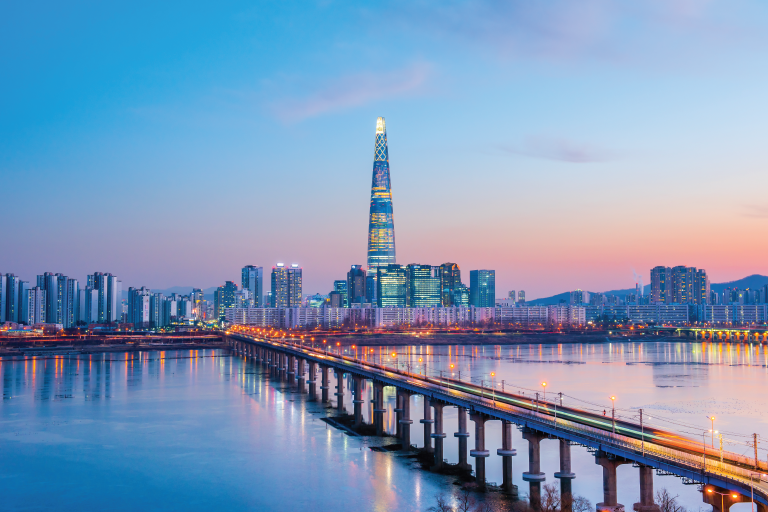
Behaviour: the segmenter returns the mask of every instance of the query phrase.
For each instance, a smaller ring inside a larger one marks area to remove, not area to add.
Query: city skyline
[[[1,272],[13,272],[30,282],[43,269],[81,278],[99,267],[122,277],[127,286],[210,288],[237,278],[243,264],[299,263],[304,269],[306,292],[324,292],[354,264],[364,261],[371,121],[381,114],[390,122],[398,208],[398,263],[457,263],[463,270],[495,268],[499,291],[525,289],[532,300],[570,289],[605,290],[634,287],[633,270],[650,283],[648,270],[662,261],[705,269],[713,282],[728,282],[754,273],[767,274],[761,233],[768,221],[760,191],[768,186],[761,137],[764,70],[756,65],[767,46],[761,27],[768,16],[765,5],[757,3],[626,2],[620,6],[597,2],[578,12],[559,2],[556,13],[544,7],[484,2],[443,6],[371,5],[359,8],[314,5],[295,11],[284,5],[255,7],[235,2],[208,16],[203,9],[181,9],[188,23],[178,23],[179,8],[135,6],[129,13],[116,6],[35,9],[17,5],[1,21],[0,41],[17,50],[3,56],[10,79],[0,85],[0,167],[8,193],[0,205],[4,217],[16,220],[17,230],[4,246]],[[386,38],[370,26],[373,18],[387,24]],[[499,27],[497,19],[514,18],[512,27]]]

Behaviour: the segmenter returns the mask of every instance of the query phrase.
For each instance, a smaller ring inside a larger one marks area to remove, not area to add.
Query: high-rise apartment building
[[[345,307],[350,307],[355,303],[363,303],[367,302],[366,297],[366,280],[367,276],[366,271],[361,265],[352,265],[347,275],[346,288],[345,293],[347,298]]]
[[[144,287],[138,288],[130,287],[128,291],[128,315],[127,322],[133,324],[135,329],[141,329],[150,327],[150,312],[151,290]]]
[[[377,270],[377,303],[378,307],[406,307],[407,299],[407,272],[406,268],[396,264],[392,264],[384,266],[379,266]]]
[[[672,289],[674,280],[670,267],[658,266],[651,269],[651,303],[673,303],[673,298]]]
[[[513,303],[517,302],[516,301],[516,291],[514,290],[512,290],[508,292],[508,299]]]
[[[407,307],[432,307],[441,306],[442,302],[441,283],[441,279],[439,273],[439,267],[433,267],[430,265],[410,264],[406,266],[407,278],[406,285]]]
[[[302,269],[296,264],[292,264],[290,268],[286,267],[283,263],[278,263],[272,268],[271,283],[271,307],[300,307],[302,303]]]
[[[98,320],[98,290],[91,287],[87,287],[79,291],[79,308],[78,306],[79,314],[78,321],[87,324],[96,323]],[[88,276],[92,278],[94,276]]]
[[[5,277],[6,291],[6,310],[5,320],[11,322],[20,322],[21,307],[19,301],[19,295],[21,279],[13,274],[8,273]]]
[[[454,263],[444,263],[438,267],[438,274],[440,279],[441,297],[441,302],[443,307],[449,307],[454,305],[453,299],[455,288],[461,284],[461,280],[460,269],[458,265]]]
[[[25,307],[27,316],[24,320],[27,325],[32,325],[42,323],[46,323],[46,297],[45,299],[46,291],[37,286],[36,286],[28,290],[26,299],[27,303],[26,308]]]
[[[121,320],[122,312],[122,283],[113,274],[97,272],[89,276],[88,283],[93,282],[93,288],[98,290],[98,317],[96,322],[100,324],[110,323]]]
[[[6,276],[0,273],[0,323],[4,323],[6,320],[6,305],[7,295]]]
[[[585,291],[578,289],[570,292],[569,305],[578,305],[589,304],[591,303],[590,298],[590,292]]]
[[[693,267],[677,266],[673,268],[662,266],[658,266],[651,269],[651,284],[650,303],[677,304],[709,304],[710,284],[705,270]]]
[[[520,290],[518,294],[518,303],[519,303],[524,305],[526,301],[526,297],[525,292],[524,290]]]
[[[377,267],[395,264],[395,239],[390,175],[385,120],[380,116],[377,120],[370,206],[369,219],[368,248],[367,266],[369,274],[377,276]]]
[[[248,265],[242,269],[241,286],[243,290],[248,290],[250,298],[250,307],[263,307],[263,267]]]
[[[495,307],[495,270],[470,270],[470,305],[477,307]]]

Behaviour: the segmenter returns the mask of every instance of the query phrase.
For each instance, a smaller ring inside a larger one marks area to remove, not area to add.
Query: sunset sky
[[[459,263],[467,285],[471,268],[496,269],[498,297],[523,288],[532,299],[576,288],[598,291],[635,286],[633,272],[649,283],[649,269],[658,264],[704,267],[716,283],[768,271],[768,172],[768,2],[734,0],[638,0],[419,2],[185,2],[5,2],[0,9],[0,211],[3,221],[0,269],[30,280],[47,270],[81,278],[95,271],[116,273],[126,287],[216,286],[239,278],[241,266],[298,263],[304,268],[304,293],[327,293],[353,264],[364,264],[376,116],[387,121],[398,263]]]

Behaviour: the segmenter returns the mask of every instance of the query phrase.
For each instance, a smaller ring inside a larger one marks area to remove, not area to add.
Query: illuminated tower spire
[[[375,274],[377,267],[395,263],[395,243],[391,189],[385,121],[383,117],[378,117],[377,122],[370,207],[367,264],[369,273]]]

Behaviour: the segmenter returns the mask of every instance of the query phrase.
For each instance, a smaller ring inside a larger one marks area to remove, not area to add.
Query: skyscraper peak
[[[392,200],[385,121],[382,116],[377,119],[375,142],[375,150],[372,181],[369,223],[368,252],[367,264],[369,272],[375,273],[377,267],[395,263],[395,245]]]

